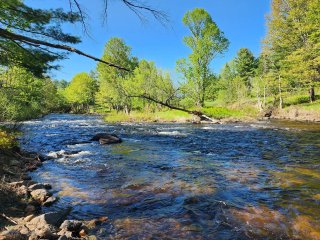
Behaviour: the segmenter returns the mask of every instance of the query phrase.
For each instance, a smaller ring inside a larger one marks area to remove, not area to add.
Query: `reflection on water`
[[[33,173],[34,178],[40,181],[52,183],[60,198],[59,202],[46,211],[72,206],[71,218],[90,219],[108,216],[109,221],[96,229],[97,235],[103,239],[275,239],[320,239],[320,158],[320,125],[280,121],[251,124],[207,125],[169,124],[132,124],[106,125],[98,117],[75,115],[50,115],[40,120],[26,122],[23,128],[26,134],[21,140],[22,147],[49,155],[55,159],[45,162],[42,168]],[[117,133],[125,141],[119,145],[104,146],[88,141],[97,132]]]

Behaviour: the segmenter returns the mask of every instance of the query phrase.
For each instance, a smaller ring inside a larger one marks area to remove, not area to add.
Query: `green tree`
[[[320,35],[319,24],[320,16],[319,12],[320,4],[319,0],[273,0],[271,5],[272,9],[271,13],[268,19],[268,33],[265,40],[268,56],[273,65],[272,71],[274,72],[277,79],[279,91],[278,92],[280,102],[279,106],[281,107],[282,97],[283,90],[288,91],[288,89],[283,89],[283,82],[290,84],[287,86],[298,86],[307,87],[310,94],[310,101],[315,101],[314,85],[319,82],[320,68],[319,53],[320,55],[319,40]]]
[[[219,82],[218,86],[219,90],[218,95],[218,100],[223,102],[224,103],[231,103],[237,100],[237,95],[238,97],[237,91],[240,89],[237,89],[235,84],[233,80],[236,78],[237,74],[234,60],[232,60],[223,67],[220,74],[219,78]]]
[[[35,77],[30,71],[19,67],[14,67],[10,68],[2,68],[0,74],[0,98],[1,102],[0,109],[0,121],[7,120],[22,120],[34,117],[57,109],[57,90],[52,81],[48,78],[44,79]]]
[[[123,71],[119,69],[115,68],[111,68],[102,63],[98,63],[97,68],[98,79],[99,85],[99,90],[96,96],[97,102],[102,109],[107,107],[115,109],[119,111],[123,109],[128,113],[129,113],[132,104],[130,99],[124,91],[126,83],[132,75],[132,72]],[[133,71],[138,64],[138,60],[131,55],[131,48],[125,44],[123,40],[119,38],[111,38],[106,44],[102,58],[103,60],[113,62],[124,67]]]
[[[189,28],[191,35],[184,38],[184,41],[187,46],[191,48],[192,52],[187,59],[182,59],[177,62],[177,68],[182,74],[187,81],[184,87],[186,96],[193,100],[196,106],[200,107],[204,106],[206,88],[210,85],[210,81],[212,78],[212,74],[210,68],[210,64],[217,55],[223,53],[227,48],[229,44],[228,40],[224,36],[223,32],[218,27],[209,14],[203,9],[197,8],[192,11],[188,11],[183,18],[183,23]]]
[[[140,97],[140,99],[134,101],[137,105],[133,107],[140,107],[140,106],[148,112],[158,110],[163,107],[156,103],[144,97],[151,98],[161,102],[169,104],[173,103],[175,96],[175,90],[171,79],[169,74],[158,70],[153,62],[149,62],[145,60],[140,60],[138,67],[134,70],[134,74],[132,79],[126,87],[127,88],[126,92],[131,96]]]
[[[67,88],[65,88],[64,93],[65,97],[70,104],[72,104],[73,111],[76,112],[89,112],[89,105],[93,105],[94,103],[94,98],[96,90],[96,84],[94,80],[92,79],[88,73],[83,72],[76,75],[74,77],[71,82]]]
[[[255,74],[256,66],[257,68],[257,63],[255,58],[253,54],[249,49],[245,48],[241,48],[238,52],[236,57],[235,60],[235,66],[237,73],[243,80],[245,84],[248,89],[251,89],[251,80],[252,78]]]

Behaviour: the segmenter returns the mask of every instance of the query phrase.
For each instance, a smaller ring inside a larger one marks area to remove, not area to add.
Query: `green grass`
[[[128,115],[122,112],[116,113],[118,112],[113,111],[106,114],[105,118],[104,118],[106,122],[112,123],[123,122],[178,122],[182,121],[182,122],[193,119],[191,118],[193,117],[189,114],[181,111],[173,110],[169,110],[165,111],[161,111],[153,113],[143,112],[134,111],[129,114],[131,115]]]
[[[254,107],[248,106],[238,109],[236,108],[218,107],[207,107],[203,109],[203,112],[210,117],[218,119],[230,118],[234,118],[239,119],[247,117],[253,117],[257,116],[257,111]]]

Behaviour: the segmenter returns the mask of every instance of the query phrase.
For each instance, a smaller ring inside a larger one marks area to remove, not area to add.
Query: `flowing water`
[[[96,235],[102,239],[320,239],[320,125],[278,121],[274,122],[260,122],[253,124],[202,125],[182,124],[105,124],[98,116],[69,115],[53,114],[38,120],[26,122],[23,127],[25,135],[20,139],[22,147],[30,151],[40,152],[53,158],[32,174],[36,181],[51,183],[60,199],[55,205],[44,210],[49,211],[72,206],[71,219],[91,219],[106,216],[110,219],[96,229]],[[123,139],[123,143],[115,145],[101,145],[97,142],[87,141],[95,134],[100,132],[115,133]]]

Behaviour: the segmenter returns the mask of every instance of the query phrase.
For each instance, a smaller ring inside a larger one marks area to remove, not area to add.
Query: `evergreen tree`
[[[242,48],[238,51],[236,59],[235,60],[235,66],[237,73],[243,80],[245,84],[248,89],[251,89],[251,79],[255,74],[255,72],[257,65],[256,59],[250,50],[246,48]]]

